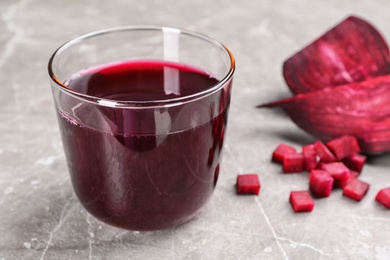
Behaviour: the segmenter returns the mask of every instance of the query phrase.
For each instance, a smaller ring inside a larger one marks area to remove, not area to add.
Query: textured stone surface
[[[258,1],[206,1],[148,0],[138,1],[116,0],[111,1],[13,0],[0,0],[0,9],[0,251],[0,259],[390,259],[390,213],[373,201],[378,189],[390,185],[390,154],[371,159],[364,169],[361,178],[372,186],[360,204],[343,197],[341,191],[335,191],[329,199],[316,200],[316,208],[310,214],[294,214],[288,202],[290,190],[307,189],[307,175],[282,175],[280,166],[270,162],[271,151],[281,142],[297,146],[314,140],[300,130],[281,111],[259,110],[254,108],[257,104],[290,95],[281,76],[281,65],[284,59],[316,37],[323,31],[350,14],[360,15],[372,21],[390,40],[390,4],[387,0],[277,1],[270,0]],[[63,42],[84,33],[108,27],[139,24],[178,26],[207,34],[228,45],[237,58],[237,66],[224,160],[218,185],[214,195],[201,214],[192,221],[176,228],[154,232],[138,232],[126,231],[107,226],[86,213],[75,197],[68,175],[56,120],[46,68],[51,53]],[[236,196],[234,189],[236,174],[258,172],[262,185],[260,196]]]

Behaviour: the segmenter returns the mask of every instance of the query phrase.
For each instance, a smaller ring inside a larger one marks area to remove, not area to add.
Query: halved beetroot
[[[390,209],[390,187],[382,189],[376,194],[375,200],[387,208]]]
[[[322,170],[326,171],[332,176],[334,180],[336,185],[340,186],[348,180],[350,176],[350,170],[341,162],[332,162],[334,163],[330,163],[322,164],[321,166]]]
[[[317,154],[315,150],[315,148],[313,144],[309,144],[311,145],[306,145],[302,147],[302,152],[304,159],[305,170],[308,171],[309,171],[316,168],[317,164]]]
[[[295,212],[311,212],[313,209],[315,204],[314,201],[310,195],[307,191],[291,191],[290,195],[289,200]]]
[[[345,158],[353,156],[360,152],[360,148],[357,139],[353,136],[347,135],[332,140],[330,141],[326,144],[329,149],[335,156],[338,160],[341,160]]]
[[[319,38],[297,53],[287,60],[283,66],[283,74],[286,81],[291,90],[294,94],[305,93],[329,87],[333,87],[354,82],[358,82],[390,73],[390,51],[384,39],[378,31],[370,24],[366,21],[358,17],[350,16],[324,34]]]
[[[290,154],[286,154],[283,159],[283,172],[286,173],[299,173],[304,171],[304,158],[302,153],[288,153]]]
[[[355,178],[346,185],[343,189],[343,194],[348,197],[354,200],[359,201],[364,197],[368,190],[370,186],[369,184],[362,181],[356,178]]]
[[[272,156],[272,161],[279,163],[283,163],[284,156],[287,154],[294,153],[296,153],[296,149],[293,147],[285,144],[281,144],[273,151]]]
[[[257,174],[241,174],[237,176],[236,182],[237,194],[251,194],[258,195],[260,190],[260,183]]]
[[[359,173],[361,172],[363,168],[366,161],[366,156],[359,154],[355,154],[355,155],[348,157],[342,160],[343,163],[351,170],[353,170]]]
[[[279,107],[283,108],[294,122],[301,128],[312,135],[325,142],[346,135],[352,135],[356,137],[359,143],[362,153],[369,154],[376,154],[381,153],[390,149],[390,75],[380,77],[367,80],[362,82],[339,86],[335,88],[327,88],[313,92],[304,94],[300,94],[290,98],[262,105],[258,107]]]
[[[332,191],[334,180],[332,176],[327,172],[323,170],[311,170],[309,176],[309,188],[313,195],[318,198],[329,197]]]

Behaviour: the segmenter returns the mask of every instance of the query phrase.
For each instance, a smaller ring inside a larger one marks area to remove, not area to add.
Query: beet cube
[[[337,184],[342,188],[343,188],[351,181],[359,176],[359,173],[355,171],[350,171],[350,174],[348,178],[344,179]]]
[[[359,201],[362,199],[367,192],[369,188],[370,185],[356,178],[355,178],[346,185],[343,189],[343,194],[348,197],[354,200]]]
[[[338,160],[341,160],[345,158],[350,157],[360,152],[360,148],[357,139],[353,136],[347,135],[332,140],[327,143],[327,146],[329,149],[335,156]]]
[[[289,200],[295,212],[310,212],[313,210],[314,206],[314,201],[310,195],[307,191],[291,191],[290,195]]]
[[[324,170],[328,172],[334,178],[335,182],[336,185],[340,186],[347,181],[350,176],[350,170],[341,162],[331,162],[333,163],[329,163],[323,164],[321,166],[322,170]]]
[[[327,147],[327,146],[320,141],[316,141],[314,145],[315,150],[318,156],[319,156],[320,162],[325,163],[336,162],[337,160],[330,150]]]
[[[334,180],[332,176],[326,171],[320,170],[312,170],[309,175],[309,188],[313,195],[318,198],[321,198],[330,196],[333,186]]]
[[[284,156],[283,163],[283,172],[286,173],[294,173],[303,172],[304,170],[304,158],[302,153],[289,153]]]
[[[351,170],[353,170],[360,173],[361,172],[366,161],[366,156],[360,154],[356,154],[349,157],[343,159],[342,162]]]
[[[258,195],[260,190],[260,183],[257,174],[242,174],[237,176],[236,186],[237,190],[237,194],[253,194]]]
[[[295,148],[285,144],[280,144],[274,151],[272,155],[272,161],[279,163],[283,163],[284,156],[287,154],[294,153],[296,153],[296,149]]]
[[[390,209],[390,187],[382,189],[377,193],[377,194],[375,198],[376,201],[381,204],[385,207],[389,209]]]
[[[309,171],[316,168],[317,164],[317,155],[313,144],[309,145],[306,145],[302,147],[302,152],[304,159],[305,170],[308,171]]]

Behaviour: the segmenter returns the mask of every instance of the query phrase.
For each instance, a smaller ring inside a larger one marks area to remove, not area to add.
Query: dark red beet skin
[[[286,82],[294,94],[305,93],[329,87],[333,87],[354,82],[358,82],[390,73],[390,51],[384,39],[378,31],[370,24],[366,21],[357,17],[351,16],[341,22],[310,44],[287,60],[283,66],[283,74]]]

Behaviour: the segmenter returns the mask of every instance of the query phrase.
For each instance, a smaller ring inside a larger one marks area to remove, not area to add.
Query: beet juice
[[[168,100],[194,95],[212,87],[220,81],[207,73],[178,63],[161,61],[133,61],[110,64],[82,71],[65,82],[66,87],[78,93],[99,98],[101,106],[91,109],[87,104],[81,104],[60,94],[58,103],[62,103],[63,110],[57,107],[61,134],[72,182],[76,193],[83,206],[92,214],[103,221],[116,226],[133,230],[152,230],[177,225],[187,221],[197,214],[213,192],[218,177],[221,152],[227,120],[227,113],[230,97],[230,85],[210,96],[207,102],[196,100],[177,107],[170,107]],[[120,101],[137,103],[140,107],[135,106],[131,109],[115,109],[115,103]],[[145,109],[150,101],[169,104],[165,110]]]

